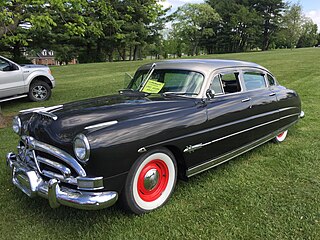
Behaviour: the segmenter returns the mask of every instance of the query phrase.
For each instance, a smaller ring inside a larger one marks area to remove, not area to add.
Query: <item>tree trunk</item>
[[[19,62],[21,58],[20,45],[17,43],[16,43],[13,48],[12,54],[13,52],[13,58],[14,60]]]
[[[132,61],[132,46],[130,46],[129,53],[129,61]]]
[[[135,45],[133,53],[133,61],[136,61],[138,57],[137,54],[138,56],[138,45]]]
[[[107,53],[108,57],[108,60],[109,62],[113,62],[113,51],[111,51],[113,50],[109,51],[108,55]]]
[[[267,51],[269,48],[269,43],[270,45],[269,39],[270,41],[269,26],[269,22],[270,21],[266,20],[264,25],[263,40],[262,51]]]

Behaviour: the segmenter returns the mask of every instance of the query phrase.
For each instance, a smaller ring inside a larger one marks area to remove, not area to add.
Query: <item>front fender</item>
[[[147,151],[151,149],[168,146],[166,145],[174,146],[183,151],[184,147],[188,145],[188,135],[193,132],[201,129],[203,123],[207,121],[205,108],[199,108],[196,106],[190,108],[175,111],[157,115],[124,121],[103,129],[99,129],[85,133],[89,140],[91,149],[90,158],[86,166],[86,171],[95,175],[101,175],[105,177],[110,177],[128,172],[133,164],[141,155],[145,151],[138,151],[145,146]]]
[[[27,76],[25,71],[24,70],[25,84],[26,88],[26,92],[28,92],[31,84],[34,79],[39,78],[44,78],[48,79],[51,83],[53,89],[55,86],[55,82],[54,77],[50,74],[49,73],[49,67],[48,69],[42,70],[36,70],[28,75]]]

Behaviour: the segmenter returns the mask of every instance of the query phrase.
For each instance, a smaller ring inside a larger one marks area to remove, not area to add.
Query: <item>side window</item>
[[[242,91],[241,90],[241,88],[239,80],[239,73],[237,72],[234,72],[230,73],[224,73],[220,74],[220,76],[224,91],[227,95],[227,93],[233,93]]]
[[[220,76],[218,75],[216,76],[215,76],[211,83],[210,89],[214,91],[215,94],[223,94],[223,90],[220,82]]]
[[[6,61],[0,58],[0,71],[9,71],[10,69],[10,64]]]
[[[253,72],[244,72],[243,77],[245,86],[247,90],[251,90],[258,89],[266,88],[266,84],[265,80],[264,75],[263,73]]]
[[[271,75],[267,74],[267,78],[268,80],[269,86],[273,86],[276,85],[276,81],[275,80]]]

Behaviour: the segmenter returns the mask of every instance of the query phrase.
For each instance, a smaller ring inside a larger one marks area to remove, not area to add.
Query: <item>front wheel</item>
[[[286,138],[288,131],[287,129],[286,131],[282,132],[279,134],[274,138],[274,142],[279,143],[283,142]]]
[[[51,89],[49,85],[45,82],[41,81],[34,81],[30,86],[29,93],[28,95],[30,100],[33,101],[37,102],[38,101],[44,101],[49,99],[51,95]]]
[[[177,167],[175,159],[172,153],[166,149],[158,149],[145,154],[138,159],[130,169],[122,195],[122,201],[127,209],[137,214],[142,214],[156,209],[164,205],[169,199],[173,192],[176,183],[177,175]]]

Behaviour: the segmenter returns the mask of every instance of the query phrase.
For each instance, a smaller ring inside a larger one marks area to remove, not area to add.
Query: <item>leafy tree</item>
[[[66,33],[73,35],[83,35],[86,25],[81,14],[83,7],[87,2],[84,0],[5,0],[0,3],[1,12],[0,17],[2,24],[0,27],[0,45],[2,49],[11,49],[14,58],[20,58],[21,54],[20,47],[27,46],[32,41],[34,36],[46,32],[51,32],[54,28],[58,28]]]
[[[212,37],[214,34],[214,30],[212,26],[221,19],[219,15],[209,4],[201,3],[203,4],[186,4],[179,8],[175,13],[175,20],[173,24],[176,33],[184,42],[188,43],[191,48],[189,53],[192,55],[195,55],[199,53],[199,45],[203,39]]]
[[[248,2],[250,2],[250,6],[262,17],[262,20],[260,24],[262,36],[261,47],[264,51],[269,49],[271,43],[274,39],[279,28],[280,23],[282,16],[283,11],[285,7],[285,4],[283,0],[252,0]]]
[[[310,19],[306,19],[304,24],[302,26],[302,33],[298,41],[297,46],[299,48],[306,47],[310,47],[315,46],[318,42],[318,33],[317,35],[318,30],[318,26]]]
[[[261,16],[257,12],[249,3],[248,1],[232,0],[208,0],[207,2],[218,12],[222,19],[218,26],[214,27],[217,29],[216,35],[216,39],[211,39],[211,44],[215,46],[213,47],[216,52],[235,52],[244,51],[248,49],[254,48],[258,40],[259,32],[259,25],[262,20]],[[207,42],[210,44],[210,41]]]
[[[304,19],[304,17],[302,11],[302,7],[299,3],[291,5],[285,12],[284,12],[282,25],[283,25],[285,35],[288,47],[292,48],[296,47],[298,41],[301,35],[302,31],[302,26]]]

